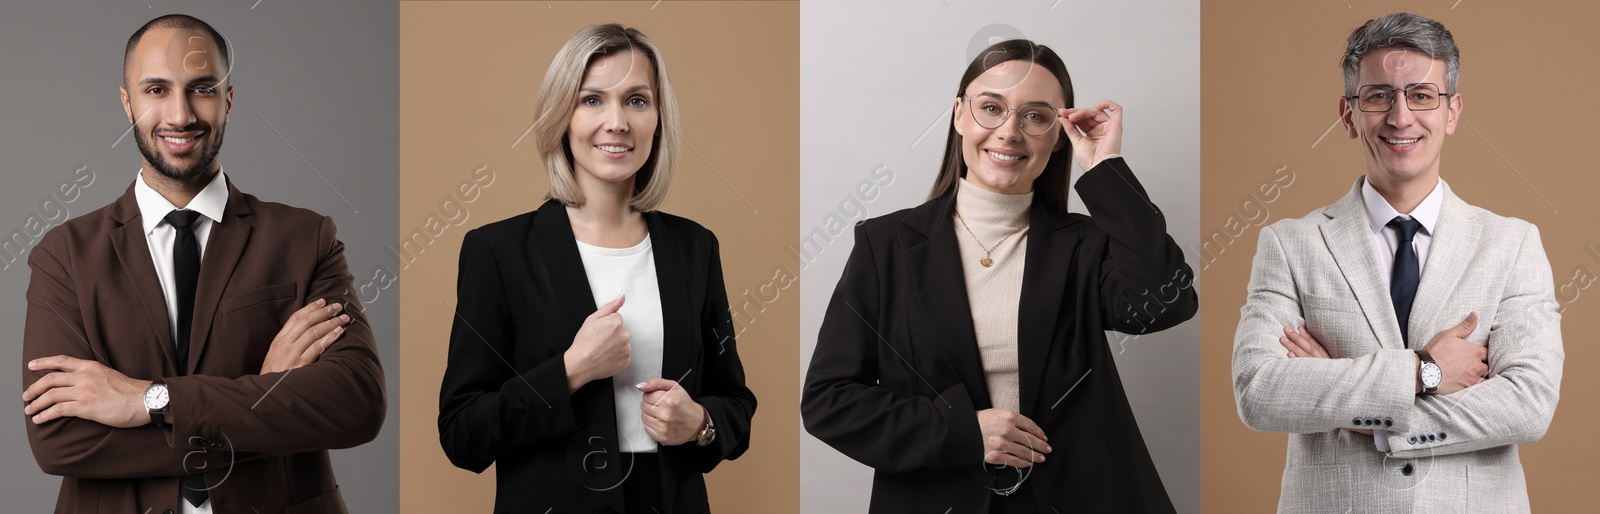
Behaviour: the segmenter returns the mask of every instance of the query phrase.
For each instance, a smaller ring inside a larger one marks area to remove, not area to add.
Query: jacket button
[[[1442,432],[1439,435],[1439,440],[1442,441],[1446,438],[1446,433]]]
[[[1427,438],[1429,442],[1433,442],[1436,441],[1436,436],[1433,434],[1429,434],[1428,433]]]
[[[1393,424],[1392,418],[1386,418],[1388,417],[1384,418],[1384,425],[1387,427],[1391,427]]]
[[[1414,436],[1412,436],[1408,438],[1408,442],[1411,444],[1416,444],[1418,439]]]
[[[1362,424],[1361,419],[1359,418],[1353,418],[1352,421],[1352,425],[1357,426],[1361,426]]]
[[[1407,462],[1401,469],[1402,474],[1406,476],[1411,476],[1414,470],[1413,465]]]

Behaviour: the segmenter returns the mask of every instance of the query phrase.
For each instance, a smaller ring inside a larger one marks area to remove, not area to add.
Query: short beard
[[[222,130],[214,130],[215,138],[193,166],[186,168],[180,168],[176,165],[164,159],[158,151],[154,133],[139,133],[135,138],[137,147],[146,161],[160,174],[170,179],[183,183],[191,182],[207,174],[213,165],[222,145],[224,135]],[[208,125],[206,135],[214,134]]]

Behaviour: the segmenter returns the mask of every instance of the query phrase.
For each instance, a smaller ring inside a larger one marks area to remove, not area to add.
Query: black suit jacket
[[[806,379],[802,401],[803,419],[808,432],[854,459],[876,469],[870,512],[983,512],[994,491],[1016,481],[1017,471],[983,466],[983,446],[975,412],[991,407],[974,331],[952,215],[954,194],[857,224],[854,247],[828,307]],[[1044,512],[1169,512],[1174,510],[1143,441],[1120,380],[1104,330],[1141,334],[1168,328],[1194,316],[1198,301],[1180,248],[1166,234],[1165,220],[1121,158],[1112,158],[1085,173],[1075,186],[1093,217],[1048,211],[1037,194],[1031,213],[1018,324],[1020,412],[1044,429],[1054,450],[1045,462],[1033,466],[1026,481]]]
[[[458,295],[438,418],[441,446],[454,465],[477,473],[497,463],[496,512],[624,512],[621,484],[632,464],[620,458],[612,379],[595,380],[568,395],[563,357],[586,317],[597,310],[565,208],[551,200],[536,211],[474,229],[465,236],[460,258]],[[721,461],[735,459],[747,450],[756,399],[746,386],[728,308],[716,236],[703,227],[685,218],[654,212],[644,214],[651,237],[666,332],[661,377],[675,380],[710,413],[718,433],[714,444],[701,448],[692,443],[659,449],[665,503],[673,514],[710,512],[703,477]]]

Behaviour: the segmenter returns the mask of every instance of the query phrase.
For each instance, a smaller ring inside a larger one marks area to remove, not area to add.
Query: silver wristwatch
[[[143,403],[149,414],[152,423],[158,425],[165,425],[165,414],[170,400],[167,386],[161,380],[156,380],[149,385],[143,395]]]
[[[1425,350],[1417,350],[1417,354],[1420,360],[1419,371],[1419,378],[1423,386],[1423,394],[1435,394],[1442,381],[1442,370]]]

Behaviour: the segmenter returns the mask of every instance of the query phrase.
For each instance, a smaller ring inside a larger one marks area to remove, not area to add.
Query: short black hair
[[[124,59],[124,78],[127,72],[129,57],[146,32],[153,28],[202,29],[210,35],[217,46],[225,69],[231,65],[231,58],[228,44],[224,37],[208,23],[192,16],[181,14],[168,14],[151,20],[142,26],[129,37],[125,50]]]

